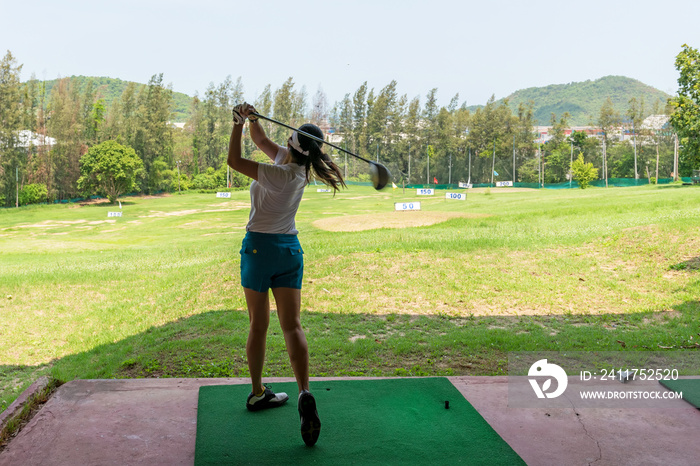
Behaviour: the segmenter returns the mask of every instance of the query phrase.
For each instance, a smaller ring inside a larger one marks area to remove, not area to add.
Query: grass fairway
[[[573,350],[698,350],[700,306],[700,188],[670,185],[603,189],[510,191],[499,189],[470,192],[466,201],[446,201],[441,190],[432,199],[399,189],[376,192],[370,188],[353,186],[336,196],[308,187],[296,221],[306,260],[301,318],[310,342],[312,375],[390,375],[505,374],[508,351]],[[0,211],[0,412],[40,374],[49,374],[63,381],[77,378],[148,377],[219,377],[247,375],[245,348],[248,316],[239,282],[239,250],[249,210],[247,192],[234,192],[231,199],[217,199],[212,193],[122,199],[123,218],[108,218],[107,212],[120,209],[106,204],[38,206]],[[278,322],[272,319],[265,376],[292,376]],[[421,200],[421,212],[394,212],[394,202]]]

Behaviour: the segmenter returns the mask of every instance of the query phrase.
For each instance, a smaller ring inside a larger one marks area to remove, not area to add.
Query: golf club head
[[[384,188],[388,183],[391,176],[389,170],[384,166],[380,164],[372,162],[370,165],[370,174],[373,185],[376,190],[380,190]]]

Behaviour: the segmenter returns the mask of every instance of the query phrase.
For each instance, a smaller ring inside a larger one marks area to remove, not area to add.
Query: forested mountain
[[[566,112],[570,114],[569,123],[576,126],[595,125],[602,107],[608,97],[611,99],[615,111],[622,115],[627,111],[630,99],[635,98],[639,102],[644,101],[643,113],[650,114],[663,113],[670,95],[637,80],[621,76],[608,76],[592,81],[576,82],[523,89],[495,102],[498,105],[507,99],[510,108],[515,112],[520,104],[533,103],[533,113],[536,123],[540,125],[550,125],[552,112],[559,118]],[[129,82],[114,78],[73,76],[71,80],[80,92],[84,92],[87,83],[91,80],[99,97],[105,98],[105,107],[109,108],[113,100],[122,94]],[[192,97],[182,93],[173,92],[174,115],[172,121],[185,122],[191,115]],[[58,80],[45,81],[47,97]],[[483,105],[468,107],[472,112]]]
[[[670,95],[637,80],[621,76],[607,76],[594,81],[574,82],[567,84],[555,84],[544,87],[536,87],[519,90],[507,97],[510,108],[515,112],[521,103],[526,104],[531,101],[534,103],[533,112],[535,120],[541,125],[550,125],[552,112],[559,118],[566,112],[570,114],[569,123],[574,126],[595,125],[599,117],[601,107],[609,97],[612,101],[614,110],[624,116],[629,106],[629,102],[633,97],[639,102],[644,101],[644,113],[649,114],[663,113]],[[505,100],[501,99],[497,104]]]
[[[80,94],[84,93],[90,81],[92,83],[96,99],[102,98],[106,108],[109,108],[114,100],[120,97],[128,85],[130,81],[124,81],[118,78],[100,77],[71,76],[70,79],[72,84]],[[184,122],[190,117],[191,109],[192,97],[183,93],[173,92],[173,121],[178,122]],[[59,79],[45,81],[47,101],[52,89],[59,81]],[[138,87],[144,86],[146,84],[136,83]]]

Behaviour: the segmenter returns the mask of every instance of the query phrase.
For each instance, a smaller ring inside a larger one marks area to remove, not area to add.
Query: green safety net
[[[515,182],[512,186],[517,188],[546,189],[569,189],[580,188],[577,181],[558,183],[545,183],[544,185],[537,183]],[[649,184],[649,180],[646,178],[633,179],[635,178],[607,178],[607,187],[624,187],[641,186]],[[428,188],[444,190],[451,189],[462,189],[459,184],[410,184],[405,186],[405,188],[413,189]],[[476,183],[472,184],[472,188],[497,188],[495,183]],[[601,179],[590,182],[588,186],[601,187],[606,187],[606,179]],[[659,178],[658,185],[669,184],[673,182],[673,178]],[[678,179],[684,183],[693,183],[692,177],[682,177]]]

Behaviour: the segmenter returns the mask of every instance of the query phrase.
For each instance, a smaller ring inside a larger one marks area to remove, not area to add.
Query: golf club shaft
[[[265,116],[259,114],[255,112],[250,113],[259,118],[279,125],[289,129],[297,132],[307,137],[319,142],[324,143],[331,147],[350,155],[370,164],[376,164],[376,163],[344,149],[340,147],[329,142],[323,140],[323,139],[303,131],[299,129]]]

